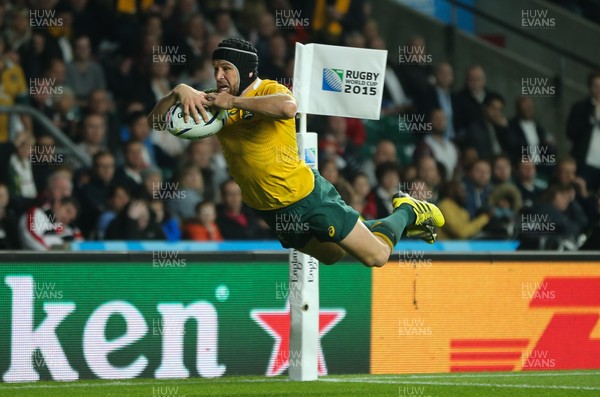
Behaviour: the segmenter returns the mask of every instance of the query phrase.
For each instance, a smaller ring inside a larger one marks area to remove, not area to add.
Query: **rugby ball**
[[[220,131],[225,124],[226,111],[222,110],[218,111],[206,110],[209,119],[206,123],[202,118],[198,125],[190,114],[187,124],[184,120],[183,110],[178,103],[169,109],[166,116],[166,126],[168,131],[173,135],[179,138],[190,140],[196,140],[205,138],[214,135]]]

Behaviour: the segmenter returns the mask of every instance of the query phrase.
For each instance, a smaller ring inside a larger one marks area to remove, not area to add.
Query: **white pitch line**
[[[578,376],[598,376],[597,372],[559,372],[555,373],[535,372],[527,373],[518,372],[514,373],[493,373],[485,375],[465,373],[430,375],[425,374],[372,376],[357,378],[331,377],[321,377],[319,381],[340,382],[388,383],[423,384],[427,383],[415,381],[418,379],[432,379],[475,378],[481,377],[492,378],[521,377],[543,377]],[[146,381],[127,381],[129,380],[103,382],[100,380],[96,383],[76,381],[71,382],[57,381],[53,384],[22,384],[16,383],[12,384],[0,383],[0,391],[4,390],[27,389],[46,389],[65,388],[123,386],[140,386],[155,385],[158,383],[176,382],[181,381],[183,386],[190,384],[192,385],[207,382],[206,378],[199,379],[195,380],[189,378],[185,379],[150,379]],[[276,382],[286,382],[289,380],[282,378],[246,379],[242,380],[238,379],[228,379],[222,378],[215,379],[215,383],[253,383]],[[450,385],[470,385],[466,383],[454,383],[446,382]],[[441,381],[433,384],[444,385]],[[589,390],[600,390],[600,388],[593,388]],[[512,385],[506,385],[503,387],[509,387]]]
[[[484,387],[511,388],[538,389],[550,389],[573,390],[600,390],[600,387],[586,386],[553,385],[512,384],[495,384],[485,383],[463,382],[447,382],[425,381],[401,381],[399,378],[398,381],[370,379],[345,379],[337,378],[335,379],[321,379],[324,381],[339,383],[362,383],[385,384],[410,385],[452,386],[461,386]]]
[[[156,385],[160,383],[173,383],[179,381],[183,382],[179,385],[185,386],[189,384],[193,385],[207,382],[208,378],[203,378],[196,381],[187,378],[185,379],[154,379],[147,381],[141,381],[137,382],[129,381],[115,381],[103,382],[100,380],[96,383],[86,383],[78,381],[56,381],[56,384],[11,384],[11,386],[5,386],[0,383],[0,391],[14,389],[45,389],[62,388],[97,387],[120,386],[137,386]],[[277,379],[273,378],[236,380],[235,379],[227,380],[220,378],[215,380],[214,384],[221,383],[252,383],[275,382],[287,382],[287,379]]]
[[[409,374],[393,375],[373,375],[365,379],[443,379],[466,378],[499,378],[522,377],[549,377],[572,376],[598,376],[598,372],[553,372],[551,373],[539,371],[526,371],[524,372],[498,373],[463,373],[441,374]]]

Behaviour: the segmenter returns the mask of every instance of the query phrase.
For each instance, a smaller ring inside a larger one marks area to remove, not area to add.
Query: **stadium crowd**
[[[273,233],[242,201],[239,186],[230,179],[216,137],[193,142],[179,139],[150,125],[146,116],[158,100],[181,82],[202,90],[214,87],[211,54],[216,45],[226,37],[243,37],[254,44],[260,55],[259,76],[293,87],[294,42],[311,42],[379,49],[389,49],[371,13],[372,4],[359,0],[332,1],[254,0],[141,0],[94,1],[90,0],[1,1],[0,5],[0,105],[28,104],[42,113],[93,161],[86,167],[30,116],[0,114],[0,249],[56,250],[75,240],[192,240],[205,241],[274,239]],[[391,213],[391,197],[400,189],[439,205],[446,218],[446,226],[439,231],[439,239],[520,239],[524,248],[557,249],[597,248],[600,214],[600,72],[592,73],[588,79],[589,96],[572,105],[568,125],[549,131],[537,121],[534,100],[524,96],[511,105],[486,84],[486,71],[475,63],[465,71],[465,87],[454,87],[454,70],[450,62],[399,64],[396,49],[390,49],[384,88],[381,121],[372,121],[335,117],[309,116],[309,130],[319,132],[319,171],[365,219],[383,218]],[[553,135],[564,134],[574,143],[570,156],[559,156]],[[424,39],[416,34],[405,44],[410,47],[427,48]]]

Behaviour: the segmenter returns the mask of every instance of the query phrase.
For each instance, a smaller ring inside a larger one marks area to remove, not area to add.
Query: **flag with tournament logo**
[[[303,45],[296,42],[296,51],[293,93],[298,102],[298,112],[303,113],[379,120],[386,67],[387,51],[316,44]]]

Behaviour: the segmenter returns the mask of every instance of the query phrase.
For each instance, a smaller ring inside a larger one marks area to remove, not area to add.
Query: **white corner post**
[[[290,329],[289,380],[294,381],[312,381],[318,379],[319,335],[319,260],[290,248],[289,265],[289,295],[291,323]],[[317,169],[317,133],[307,133],[306,114],[302,113],[300,117],[300,131],[297,135],[297,139],[300,158],[306,162],[312,169]]]

